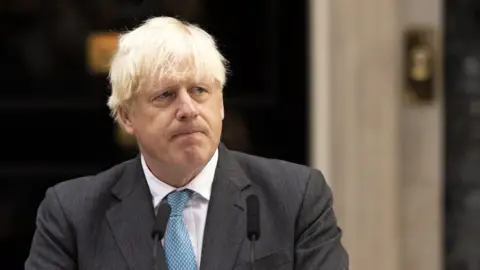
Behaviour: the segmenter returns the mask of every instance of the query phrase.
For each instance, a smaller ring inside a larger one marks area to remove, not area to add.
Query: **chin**
[[[177,152],[178,156],[178,157],[182,162],[183,163],[187,164],[196,165],[206,164],[211,157],[210,158],[211,153],[210,149],[206,146],[205,145],[191,144],[193,145],[188,145],[184,146]]]

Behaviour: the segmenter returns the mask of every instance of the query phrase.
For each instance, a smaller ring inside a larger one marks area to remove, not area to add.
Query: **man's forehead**
[[[186,74],[179,74],[176,76],[163,76],[152,78],[151,84],[154,88],[163,87],[167,87],[179,85],[200,85],[212,87],[215,86],[213,78],[208,76],[196,74],[188,73]]]

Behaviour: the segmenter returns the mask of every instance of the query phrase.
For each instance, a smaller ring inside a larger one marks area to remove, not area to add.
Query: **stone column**
[[[331,172],[340,223],[345,231],[345,243],[349,250],[351,258],[352,270],[400,269],[400,157],[400,128],[401,68],[400,63],[401,41],[399,23],[398,0],[333,0],[331,4],[331,95],[332,133]]]
[[[434,101],[428,104],[415,104],[403,103],[401,110],[401,136],[402,140],[401,157],[402,170],[401,168],[402,188],[401,194],[402,216],[402,255],[403,269],[414,270],[435,270],[442,269],[443,235],[443,211],[444,207],[443,186],[444,181],[443,151],[444,147],[443,136],[442,65],[442,7],[443,1],[437,0],[402,0],[401,13],[401,23],[404,30],[414,26],[420,26],[430,28],[434,31],[434,43],[436,67],[436,88]]]
[[[403,53],[402,49],[403,31],[411,22],[429,22],[439,28],[440,0],[310,0],[311,56],[311,126],[311,165],[323,170],[334,192],[336,210],[340,225],[345,232],[343,241],[349,252],[352,270],[427,270],[438,270],[441,266],[441,195],[442,133],[441,129],[442,105],[438,99],[428,106],[411,106],[404,102],[402,77]]]

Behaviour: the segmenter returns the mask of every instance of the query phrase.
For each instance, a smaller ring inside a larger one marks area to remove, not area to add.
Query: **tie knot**
[[[190,190],[186,190],[176,191],[175,191],[171,193],[167,196],[167,201],[171,208],[171,212],[170,216],[181,216],[184,209],[192,193]]]

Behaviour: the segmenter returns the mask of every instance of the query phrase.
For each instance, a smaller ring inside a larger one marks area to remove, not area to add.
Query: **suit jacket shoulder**
[[[282,201],[290,203],[295,202],[300,202],[306,190],[310,178],[312,174],[316,174],[320,176],[319,181],[324,182],[324,178],[320,171],[311,168],[307,166],[282,160],[266,158],[238,152],[232,152],[248,177],[258,189],[265,191],[269,191],[269,197],[277,197]]]
[[[38,209],[37,220],[37,228],[32,243],[30,254],[25,264],[25,269],[126,269],[125,261],[129,264],[131,269],[145,269],[152,264],[149,251],[152,244],[150,234],[154,218],[154,212],[148,187],[143,175],[139,158],[135,158],[117,165],[98,174],[64,181],[48,189],[45,197]],[[118,259],[123,257],[125,260]]]
[[[66,213],[69,214],[71,210],[75,212],[82,211],[88,211],[90,208],[105,202],[105,197],[110,197],[112,188],[116,185],[120,177],[128,166],[134,166],[135,160],[130,160],[114,166],[95,175],[85,176],[64,181],[55,185],[51,188],[58,198],[60,204]],[[75,213],[75,216],[79,216],[79,213]],[[80,215],[83,219],[85,216]]]
[[[262,175],[253,175],[256,176],[265,176],[269,177],[274,176],[279,176],[278,179],[289,178],[293,177],[301,181],[301,179],[306,180],[311,172],[312,172],[312,168],[307,166],[278,159],[274,159],[257,156],[235,151],[232,151],[232,153],[236,158],[240,165],[248,172],[259,172],[264,174]],[[277,179],[270,179],[271,181],[275,181]]]

